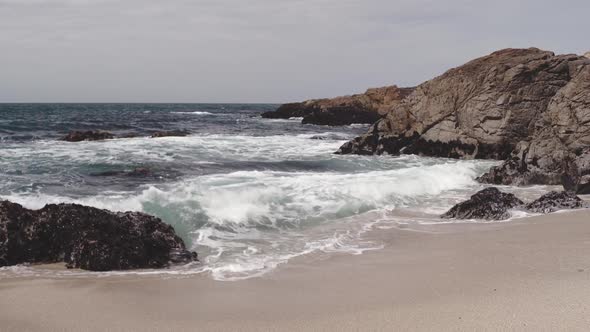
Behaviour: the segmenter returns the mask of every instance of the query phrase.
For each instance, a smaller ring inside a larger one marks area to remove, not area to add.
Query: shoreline
[[[499,223],[465,223],[375,230],[369,235],[383,242],[385,248],[360,255],[336,254],[314,254],[294,259],[261,277],[239,281],[221,282],[204,275],[181,277],[124,277],[68,279],[8,278],[0,281],[0,320],[3,331],[31,330],[196,330],[235,331],[276,330],[280,331],[337,329],[342,330],[540,330],[581,330],[590,325],[590,291],[587,287],[590,277],[590,209],[525,218]]]

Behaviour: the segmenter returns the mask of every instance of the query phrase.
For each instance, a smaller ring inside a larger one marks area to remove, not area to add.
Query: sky
[[[277,103],[363,92],[366,88],[389,85],[414,86],[474,58],[508,47],[537,47],[560,53],[583,53],[590,50],[590,0],[497,0],[493,1],[445,0],[95,0],[0,0],[0,102],[196,102]]]

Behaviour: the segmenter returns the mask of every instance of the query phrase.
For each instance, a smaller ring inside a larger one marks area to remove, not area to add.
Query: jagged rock
[[[575,209],[582,208],[586,206],[583,200],[581,199],[573,193],[564,191],[560,192],[552,191],[542,196],[538,199],[526,205],[526,209],[532,212],[539,213],[549,213],[554,212],[558,210],[569,209]]]
[[[186,250],[184,243],[175,233],[173,227],[164,223],[160,219],[141,213],[114,213],[109,211],[73,204],[46,205],[42,210],[28,210],[17,204],[6,201],[0,201],[0,266],[4,266],[25,263],[48,263],[65,262],[67,267],[97,271],[120,270],[146,268],[161,268],[173,263],[186,263],[196,260],[196,253]]]
[[[64,136],[61,140],[71,142],[92,141],[112,139],[116,137],[112,133],[105,131],[71,131],[68,135]]]
[[[526,49],[505,49],[472,61],[418,86],[416,90],[371,127],[368,133],[343,145],[336,153],[347,154],[409,154],[468,159],[476,158],[506,160],[504,164],[495,168],[479,179],[483,182],[497,184],[558,184],[567,177],[572,190],[588,186],[583,177],[590,174],[590,59],[575,55],[559,55],[534,48]],[[563,160],[571,160],[576,165],[564,170]],[[577,168],[578,174],[570,173]]]
[[[563,184],[566,190],[580,193],[587,192],[590,184],[590,60],[572,62],[570,71],[572,78],[566,86],[559,90],[551,100],[546,110],[534,123],[535,130],[530,137],[520,142],[512,153],[510,160],[499,166],[494,168],[480,178],[480,182],[524,185],[533,184]]]
[[[522,201],[512,194],[500,192],[496,187],[490,187],[473,194],[469,200],[458,204],[453,207],[447,212],[441,216],[441,218],[472,219],[499,220],[507,219],[511,216],[508,210],[525,204]]]
[[[586,52],[584,55],[585,57],[590,59],[590,52]]]
[[[151,136],[152,138],[171,137],[183,137],[188,136],[189,133],[187,131],[179,130],[173,130],[171,131],[162,131],[154,132]]]
[[[381,154],[418,154],[442,157],[507,159],[517,143],[529,137],[535,129],[534,122],[546,109],[551,100],[561,88],[566,86],[580,66],[589,63],[587,59],[574,55],[555,56],[554,53],[533,49],[506,49],[472,61],[460,67],[449,70],[444,74],[417,87],[415,91],[394,108],[371,128],[369,133],[346,144],[340,149],[338,153]]]
[[[369,124],[373,123],[379,119],[392,107],[397,104],[412,92],[414,88],[399,88],[396,86],[388,86],[388,87],[368,89],[364,94],[359,94],[328,99],[310,100],[298,103],[291,103],[282,105],[275,111],[263,113],[261,117],[268,118],[303,118],[302,123],[306,124],[329,125],[333,126],[344,125],[349,125],[355,123],[362,123]]]

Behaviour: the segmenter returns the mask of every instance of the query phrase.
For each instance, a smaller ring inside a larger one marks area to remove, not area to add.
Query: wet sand
[[[68,279],[0,279],[0,331],[265,331],[382,331],[405,330],[436,331],[508,330],[529,331],[586,330],[590,324],[590,209],[523,219],[504,223],[480,224],[451,224],[375,231],[371,235],[386,244],[384,249],[359,255],[312,255],[294,260],[263,277],[233,282],[219,282],[202,275],[185,278],[155,277],[127,277]]]

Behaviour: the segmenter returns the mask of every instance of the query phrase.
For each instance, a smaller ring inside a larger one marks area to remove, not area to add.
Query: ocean
[[[235,280],[260,276],[295,257],[316,252],[361,254],[365,251],[381,249],[381,243],[366,237],[366,233],[384,225],[411,223],[442,223],[438,216],[456,203],[467,198],[483,187],[473,179],[498,162],[494,161],[470,161],[410,156],[343,156],[333,154],[346,141],[366,131],[369,125],[334,127],[301,124],[299,119],[280,120],[262,119],[258,114],[278,107],[271,104],[0,104],[0,197],[36,209],[50,203],[76,203],[117,211],[139,211],[154,215],[173,226],[189,247],[199,253],[200,263],[163,270],[101,273],[46,270],[38,267],[20,266],[0,269],[0,276],[46,275],[57,276],[106,276],[124,273],[181,275],[206,273],[216,280]],[[139,137],[80,143],[63,142],[58,139],[73,130],[106,130],[120,136],[135,135]],[[191,134],[186,137],[149,138],[150,133],[161,130],[185,130]],[[548,190],[542,187],[504,189],[533,197]]]

